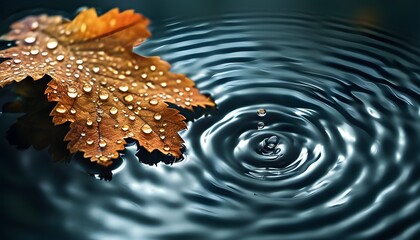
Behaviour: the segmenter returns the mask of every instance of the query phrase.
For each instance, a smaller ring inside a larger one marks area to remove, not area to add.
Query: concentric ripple
[[[308,15],[241,14],[217,18],[156,22],[152,26],[153,38],[135,50],[144,55],[158,55],[172,64],[174,72],[183,72],[196,81],[197,87],[214,98],[219,107],[207,116],[189,124],[189,129],[182,133],[186,146],[185,161],[171,166],[160,165],[156,168],[137,165],[134,153],[126,152],[126,168],[115,176],[113,181],[100,186],[99,193],[93,196],[83,179],[67,183],[71,186],[65,194],[55,184],[42,190],[55,196],[52,205],[56,211],[72,214],[62,203],[77,200],[95,203],[82,207],[74,216],[83,214],[85,221],[122,223],[130,231],[124,231],[109,223],[97,231],[107,236],[153,239],[336,239],[342,237],[372,239],[414,239],[420,236],[420,149],[420,50],[399,37],[385,31],[365,26],[357,26],[339,19],[325,19]],[[68,220],[66,227],[74,225],[77,220]],[[88,231],[88,225],[74,231]],[[79,189],[75,195],[70,194],[71,190]]]

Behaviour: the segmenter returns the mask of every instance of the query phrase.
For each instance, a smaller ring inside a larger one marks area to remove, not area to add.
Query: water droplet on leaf
[[[50,39],[47,43],[47,48],[51,50],[56,48],[58,45],[58,44],[57,40],[54,39]]]
[[[58,55],[56,58],[57,61],[61,61],[64,60],[64,55]]]
[[[129,87],[126,85],[121,85],[123,86],[119,86],[119,90],[123,92],[124,92],[128,91]]]
[[[88,93],[89,92],[91,92],[92,88],[93,87],[89,84],[87,83],[83,85],[83,90]]]
[[[152,131],[152,127],[151,129],[150,125],[146,124],[144,124],[141,129],[145,134],[150,134]]]
[[[76,98],[78,94],[76,88],[72,87],[70,87],[69,86],[68,91],[67,93],[70,98]]]
[[[133,101],[134,98],[133,97],[130,93],[128,96],[127,94],[124,98],[125,101],[129,102]]]
[[[39,50],[37,49],[31,49],[30,53],[33,55],[37,55],[39,52]]]
[[[57,105],[56,112],[61,113],[65,113],[67,110],[63,105],[59,105],[58,107]]]
[[[107,100],[109,96],[108,92],[104,90],[101,90],[99,94],[100,99],[103,100]]]
[[[110,113],[114,115],[117,114],[118,110],[116,107],[111,107],[110,112]]]
[[[24,40],[25,43],[28,44],[32,44],[36,41],[36,37],[34,36],[28,36],[30,37],[26,37]]]
[[[152,105],[157,105],[158,104],[158,100],[156,99],[152,99],[148,102]]]
[[[99,146],[102,148],[106,147],[107,144],[106,141],[105,142],[102,138],[99,142]]]
[[[93,121],[91,119],[87,119],[86,125],[87,123],[88,126],[92,126],[93,125]]]
[[[160,120],[162,117],[163,116],[159,113],[156,113],[154,116],[155,121],[156,120]]]

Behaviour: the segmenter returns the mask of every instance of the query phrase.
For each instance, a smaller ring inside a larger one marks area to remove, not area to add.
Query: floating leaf
[[[46,75],[53,77],[45,91],[49,101],[58,102],[50,114],[55,125],[71,122],[69,131],[63,140],[70,141],[67,146],[71,153],[82,151],[85,157],[102,165],[110,165],[119,155],[118,151],[123,150],[126,138],[133,138],[149,152],[156,150],[177,157],[181,156],[182,140],[177,132],[186,128],[183,116],[176,110],[168,107],[168,102],[190,110],[194,107],[214,106],[213,102],[194,87],[194,82],[183,75],[169,72],[170,65],[156,57],[143,57],[132,52],[132,47],[144,41],[150,34],[147,29],[148,19],[130,10],[122,12],[114,9],[103,15],[98,17],[94,9],[89,9],[82,12],[73,20],[69,21],[59,16],[48,16],[28,17],[12,25],[12,30],[1,38],[11,41],[16,40],[16,46],[0,51],[0,57],[6,59],[0,65],[0,87],[15,81],[19,82],[30,75],[35,81]]]

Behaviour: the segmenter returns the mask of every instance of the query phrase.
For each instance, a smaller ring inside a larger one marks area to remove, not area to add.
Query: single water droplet
[[[168,85],[167,84],[166,82],[162,82],[160,85],[164,88]]]
[[[77,61],[76,59],[76,64],[80,65],[83,64],[83,60],[82,59],[78,59]]]
[[[57,106],[56,111],[59,113],[64,113],[68,110],[62,105],[58,105],[60,106]]]
[[[152,127],[151,129],[150,125],[146,124],[144,124],[141,129],[145,134],[150,134],[152,131]]]
[[[88,93],[89,92],[91,92],[92,88],[92,86],[90,84],[86,83],[85,85],[84,83],[83,90]]]
[[[17,64],[21,63],[21,60],[19,59],[14,59],[13,62]]]
[[[164,137],[166,136],[162,135],[159,137],[163,140],[166,138]]]
[[[47,48],[53,50],[51,49],[55,49],[58,45],[58,43],[56,39],[50,39],[47,43]]]
[[[39,52],[39,50],[37,49],[31,49],[30,52],[32,55],[37,55]]]
[[[135,116],[134,115],[130,115],[129,118],[130,120],[134,121],[135,120]]]
[[[129,126],[128,125],[124,125],[123,127],[122,125],[122,130],[124,131],[128,131],[129,130]]]
[[[155,121],[156,120],[160,120],[162,117],[163,116],[159,113],[156,113],[154,116]]]
[[[257,126],[258,130],[259,130],[263,129],[265,125],[264,124],[263,122],[258,122]]]
[[[101,161],[107,161],[110,159],[108,157],[104,156],[100,156],[99,159]]]
[[[30,44],[34,43],[36,41],[36,37],[34,36],[28,36],[30,37],[26,37],[24,40],[25,43]]]
[[[127,92],[129,88],[127,85],[121,85],[123,86],[119,86],[119,90],[123,92]]]
[[[95,142],[91,139],[87,139],[86,143],[89,145],[91,145]]]
[[[99,146],[102,148],[106,147],[107,144],[105,140],[101,139],[99,142]]]
[[[185,91],[189,92],[191,90],[190,87],[185,87]]]
[[[70,111],[71,114],[75,114],[76,113],[76,109],[72,108]]]
[[[257,110],[257,115],[260,117],[264,117],[266,114],[266,109],[262,108],[261,108]]]
[[[57,61],[61,61],[64,60],[64,55],[58,55],[56,58]]]
[[[93,125],[93,121],[91,119],[87,119],[86,125],[87,123],[88,126],[92,126]]]
[[[130,93],[128,96],[127,94],[124,98],[125,101],[129,102],[133,101],[134,98],[133,97]]]
[[[156,99],[152,99],[148,102],[152,105],[157,105],[158,104],[158,100]]]
[[[94,73],[98,73],[100,70],[100,68],[98,67],[93,67],[92,69]]]
[[[166,151],[169,151],[170,149],[170,147],[166,145],[162,148]]]
[[[78,94],[76,88],[72,87],[70,87],[69,86],[68,91],[67,93],[70,98],[76,98]]]
[[[118,110],[116,107],[112,107],[110,110],[110,113],[114,115],[117,114]]]
[[[35,22],[32,22],[30,27],[32,31],[36,30],[39,26],[39,24],[36,20]]]
[[[147,78],[147,74],[145,73],[144,73],[140,76],[144,79]]]
[[[155,71],[156,70],[156,66],[155,65],[151,65],[150,68],[151,71]]]
[[[100,99],[103,100],[107,100],[109,96],[108,92],[104,90],[101,90],[99,94]]]

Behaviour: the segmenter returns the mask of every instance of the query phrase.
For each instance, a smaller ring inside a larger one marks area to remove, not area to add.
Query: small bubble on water
[[[257,115],[260,117],[264,117],[265,116],[267,112],[266,113],[266,109],[262,108],[261,108],[257,110]]]
[[[271,137],[264,140],[263,143],[264,141],[264,146],[269,149],[272,149],[278,145],[279,139],[277,136],[271,136]]]
[[[263,122],[258,122],[257,127],[258,131],[259,130],[263,129],[265,125],[264,124]]]

